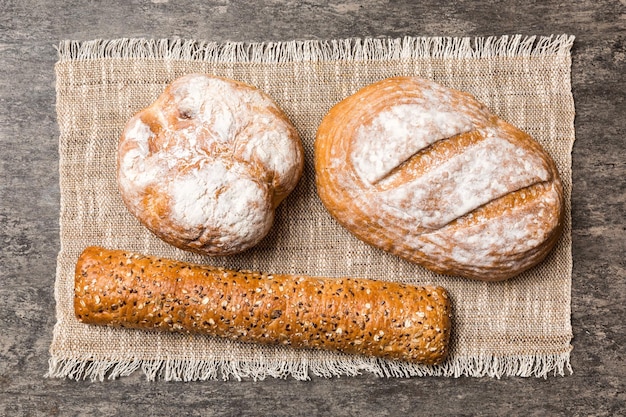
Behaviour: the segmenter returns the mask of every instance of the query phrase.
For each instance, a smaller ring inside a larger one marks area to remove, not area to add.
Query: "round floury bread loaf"
[[[209,255],[228,255],[243,251],[257,244],[270,230],[274,217],[274,210],[295,187],[302,173],[304,160],[302,146],[297,132],[283,112],[268,95],[253,87],[236,81],[202,74],[191,74],[180,78],[171,83],[154,103],[131,118],[127,124],[119,141],[117,180],[122,199],[131,213],[155,235],[178,248]]]
[[[334,106],[325,117],[318,129],[315,146],[316,182],[319,196],[333,217],[361,240],[439,273],[489,281],[503,280],[514,276],[540,262],[556,243],[561,230],[564,204],[562,185],[555,164],[547,152],[527,134],[497,117],[469,94],[447,88],[427,80],[410,77],[398,77],[383,80],[368,86]]]

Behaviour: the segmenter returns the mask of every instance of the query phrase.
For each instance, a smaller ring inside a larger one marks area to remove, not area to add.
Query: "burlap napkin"
[[[571,151],[574,140],[574,105],[570,85],[570,50],[574,36],[540,37],[358,39],[331,41],[296,41],[280,43],[218,43],[187,41],[126,39],[60,43],[56,75],[58,121],[60,130],[61,245],[56,278],[57,323],[54,330],[48,376],[98,379],[119,377],[141,369],[149,379],[198,380],[213,378],[242,378],[334,376],[370,372],[383,376],[439,375],[444,376],[543,376],[570,373],[571,230],[570,225]],[[498,115],[534,136],[554,156],[565,185],[567,212],[563,237],[544,263],[514,279],[500,283],[487,283],[436,275],[356,240],[330,217],[315,194],[313,163],[313,144],[317,125],[335,103],[370,83],[396,75],[418,75],[473,94]],[[455,306],[451,356],[443,365],[431,367],[315,351],[297,351],[284,347],[266,347],[225,341],[207,337],[111,329],[80,324],[73,318],[73,268],[80,252],[90,244],[234,268],[335,277],[348,276],[444,285],[450,292]],[[115,150],[123,126],[134,113],[151,103],[171,80],[190,72],[213,73],[249,83],[269,93],[284,109],[301,134],[306,154],[306,168],[299,186],[278,210],[276,222],[269,236],[257,247],[241,255],[221,258],[202,257],[177,250],[154,237],[129,214],[118,195],[115,178]]]

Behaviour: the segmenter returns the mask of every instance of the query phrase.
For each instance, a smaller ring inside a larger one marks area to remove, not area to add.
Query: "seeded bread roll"
[[[368,86],[334,106],[319,126],[315,146],[316,179],[318,194],[326,207],[339,223],[363,241],[440,273],[488,281],[497,281],[510,278],[539,263],[550,251],[560,235],[564,205],[562,185],[555,164],[547,152],[527,134],[495,116],[472,96],[419,78],[399,77],[384,80]]]
[[[81,255],[76,265],[74,306],[76,317],[83,323],[150,330],[206,334],[245,342],[288,345],[295,348],[316,348],[428,364],[440,363],[447,357],[451,322],[451,304],[446,290],[440,287],[419,287],[397,283],[355,278],[324,278],[284,275],[269,275],[247,271],[233,271],[90,246]]]
[[[302,146],[297,132],[283,112],[269,96],[256,88],[236,81],[202,74],[190,74],[173,81],[154,103],[131,118],[125,127],[119,142],[117,179],[121,197],[131,213],[159,238],[179,248],[208,255],[228,255],[241,252],[257,244],[269,231],[273,223],[275,209],[295,187],[302,173],[304,161]]]

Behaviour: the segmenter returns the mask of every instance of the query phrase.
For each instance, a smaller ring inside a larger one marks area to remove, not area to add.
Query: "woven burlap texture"
[[[209,42],[127,39],[61,43],[56,67],[57,111],[59,130],[61,208],[60,219],[61,249],[59,253],[55,287],[57,321],[54,330],[48,376],[99,379],[118,377],[142,369],[148,379],[197,380],[216,378],[242,378],[334,376],[371,372],[383,376],[441,375],[446,376],[544,376],[571,372],[569,361],[571,346],[570,301],[572,259],[570,218],[571,152],[574,141],[574,109],[570,78],[572,36],[542,37],[358,39],[331,41],[299,41],[276,43],[213,43]],[[332,105],[366,85],[390,76],[420,76],[473,94],[499,116],[532,135],[551,153],[561,174],[565,189],[566,211],[564,234],[544,263],[511,280],[494,284],[438,275],[360,242],[335,222],[326,211],[315,192],[313,145],[318,124]],[[440,366],[424,366],[318,351],[298,351],[285,347],[269,347],[181,334],[164,334],[91,326],[78,323],[73,314],[73,273],[78,254],[89,244],[232,268],[333,277],[347,276],[441,285],[449,290],[455,309],[450,358]],[[305,148],[306,168],[296,191],[278,208],[275,224],[269,235],[256,247],[240,255],[213,258],[187,253],[169,246],[148,232],[124,207],[116,185],[116,148],[122,129],[131,116],[154,101],[170,81],[191,72],[208,73],[232,78],[258,87],[273,97],[298,129]]]

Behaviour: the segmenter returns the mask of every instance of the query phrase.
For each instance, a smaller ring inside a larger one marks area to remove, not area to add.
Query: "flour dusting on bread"
[[[362,180],[371,183],[377,182],[402,163],[421,150],[437,141],[469,131],[473,128],[471,121],[460,109],[454,108],[447,95],[439,95],[434,102],[423,97],[416,97],[411,103],[396,105],[375,115],[372,121],[359,127],[355,133],[350,156],[351,161]],[[432,97],[433,93],[425,96]]]
[[[549,174],[539,161],[527,162],[533,159],[533,155],[523,149],[521,157],[515,150],[515,146],[504,139],[492,136],[470,147],[420,176],[408,181],[397,187],[381,193],[381,198],[387,203],[413,217],[417,225],[429,229],[437,229],[452,221],[501,196],[516,190],[548,179]]]
[[[174,81],[151,106],[135,115],[126,126],[118,150],[118,183],[122,197],[130,211],[156,235],[178,247],[212,255],[236,253],[255,245],[266,235],[273,221],[275,208],[293,189],[301,176],[303,165],[303,151],[297,132],[284,114],[268,96],[256,88],[231,80],[199,74],[191,74]]]
[[[354,235],[368,243],[438,272],[489,281],[506,279],[518,274],[541,261],[555,244],[562,227],[563,191],[556,166],[546,151],[528,135],[500,119],[469,94],[446,88],[431,81],[409,77],[395,77],[367,86],[334,106],[323,120],[318,130],[315,145],[317,192],[331,214]]]

